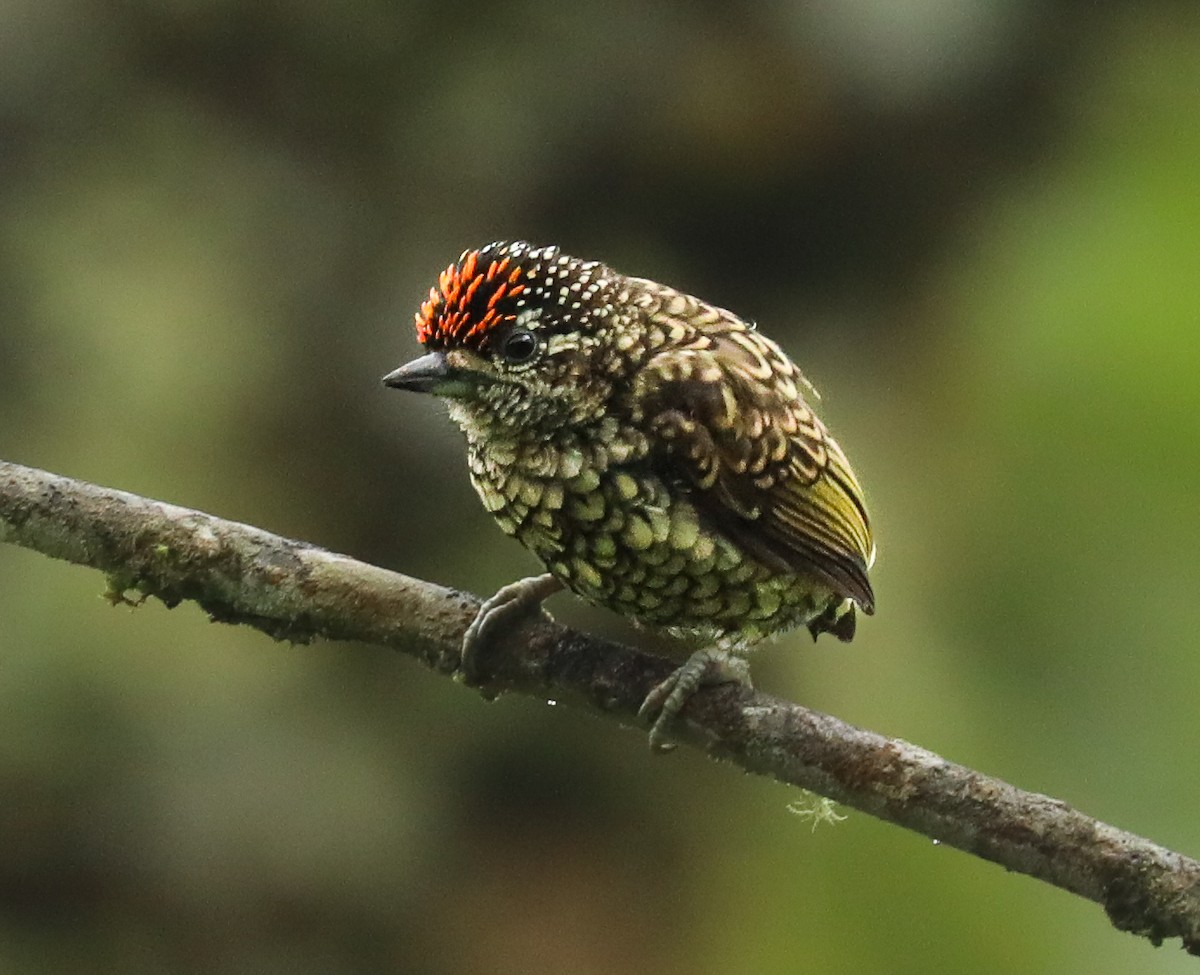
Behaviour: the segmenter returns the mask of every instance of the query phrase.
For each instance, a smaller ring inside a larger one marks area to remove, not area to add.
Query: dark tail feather
[[[856,633],[856,606],[851,600],[842,600],[831,604],[818,616],[808,622],[807,627],[815,641],[821,633],[829,632],[842,642],[850,642]]]

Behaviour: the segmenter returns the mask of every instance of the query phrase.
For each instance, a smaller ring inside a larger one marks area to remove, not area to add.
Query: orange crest
[[[452,346],[481,347],[500,325],[515,320],[517,313],[515,299],[526,290],[521,267],[512,265],[509,255],[490,257],[477,249],[466,253],[440,275],[437,288],[432,288],[415,319],[418,341],[436,349]]]

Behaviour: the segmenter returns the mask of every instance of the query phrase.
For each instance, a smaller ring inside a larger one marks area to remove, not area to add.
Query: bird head
[[[416,315],[416,333],[425,353],[383,377],[384,384],[392,388],[437,395],[449,401],[451,416],[464,426],[483,426],[492,434],[505,430],[547,430],[602,418],[614,384],[629,357],[618,355],[613,330],[621,314],[616,300],[623,278],[604,265],[562,255],[555,247],[535,247],[523,242],[498,242],[466,252],[445,270]]]

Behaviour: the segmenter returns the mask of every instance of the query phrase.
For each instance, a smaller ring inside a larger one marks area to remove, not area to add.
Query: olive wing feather
[[[658,446],[656,461],[662,473],[691,488],[693,500],[702,516],[759,560],[779,570],[810,574],[871,613],[875,601],[867,572],[874,550],[862,492],[845,455],[800,393],[804,378],[773,344],[752,331],[736,330],[704,338],[685,348],[662,350],[647,362],[639,386],[646,417]]]

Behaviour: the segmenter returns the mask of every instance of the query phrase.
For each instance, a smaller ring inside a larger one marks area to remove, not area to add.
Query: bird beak
[[[424,393],[444,394],[444,389],[454,383],[451,370],[443,352],[434,352],[422,356],[392,371],[382,379],[383,385],[396,389]]]

